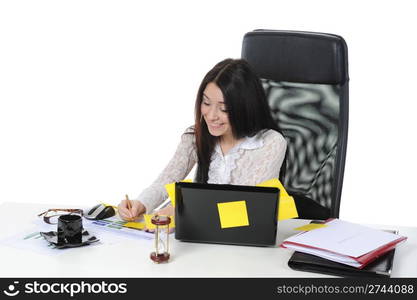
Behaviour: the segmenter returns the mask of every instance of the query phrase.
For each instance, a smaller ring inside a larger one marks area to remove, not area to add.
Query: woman
[[[226,59],[215,65],[205,76],[199,88],[195,106],[195,125],[188,128],[182,136],[181,141],[172,159],[151,186],[144,190],[132,204],[132,208],[128,211],[125,199],[119,205],[119,213],[122,218],[127,220],[135,218],[146,212],[150,213],[168,197],[164,186],[169,183],[181,181],[186,177],[196,163],[198,164],[194,182],[223,184],[254,185],[272,178],[277,178],[286,153],[286,141],[280,133],[273,119],[260,81],[247,62],[241,59]],[[160,214],[174,215],[173,206],[169,205],[157,212]]]

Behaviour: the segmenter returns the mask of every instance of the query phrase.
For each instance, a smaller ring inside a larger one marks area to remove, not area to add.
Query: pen
[[[171,200],[170,198],[167,198],[164,202],[154,209],[153,212],[154,213],[159,210],[163,208],[168,205]]]
[[[132,207],[131,203],[127,194],[125,196],[127,204],[127,208],[131,214],[131,209]]]

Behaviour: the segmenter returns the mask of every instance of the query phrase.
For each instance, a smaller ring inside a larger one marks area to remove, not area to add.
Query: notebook
[[[192,242],[215,243],[254,246],[274,246],[276,242],[279,188],[235,185],[203,184],[197,183],[178,182],[176,186],[176,196],[175,217],[176,223],[175,238],[182,241]]]

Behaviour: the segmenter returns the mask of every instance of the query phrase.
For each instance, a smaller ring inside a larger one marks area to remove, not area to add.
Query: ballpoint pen
[[[171,201],[171,199],[169,198],[167,199],[161,204],[153,210],[153,214],[154,213],[168,205]]]
[[[130,202],[129,198],[127,194],[125,196],[127,204],[127,208],[131,215],[132,211],[131,213],[132,206],[131,201]]]

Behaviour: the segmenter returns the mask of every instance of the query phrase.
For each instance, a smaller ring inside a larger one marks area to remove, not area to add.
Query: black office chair
[[[246,34],[243,39],[242,58],[246,59],[261,78],[274,117],[288,143],[286,158],[280,174],[281,180],[290,194],[294,196],[300,219],[325,219],[331,217],[339,217],[339,212],[344,170],[347,141],[348,123],[348,70],[347,47],[342,37],[330,34],[307,32],[267,30],[256,30]]]

